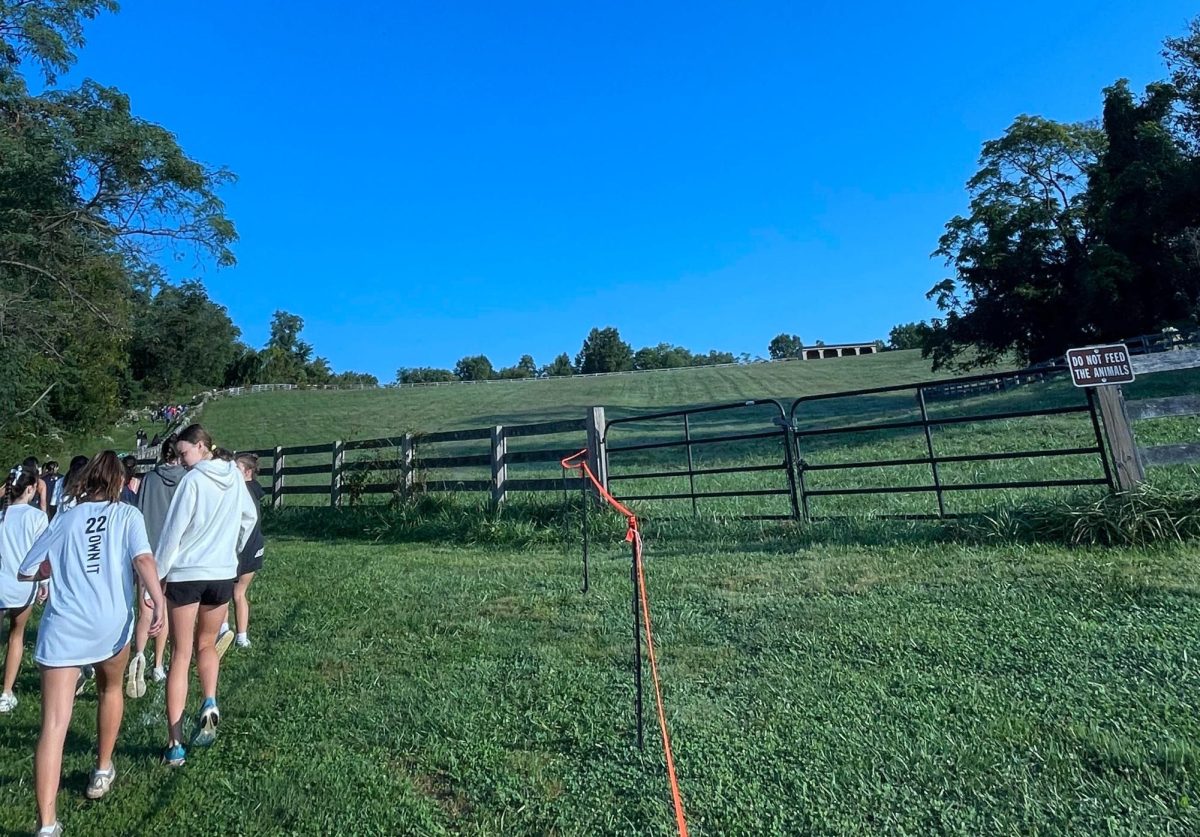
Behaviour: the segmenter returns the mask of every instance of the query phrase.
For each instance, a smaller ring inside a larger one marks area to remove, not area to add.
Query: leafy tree
[[[1189,21],[1187,32],[1181,36],[1169,38],[1165,41],[1163,53],[1178,100],[1178,109],[1175,115],[1175,124],[1184,143],[1193,152],[1200,150],[1200,16]]]
[[[354,386],[361,386],[371,388],[379,387],[379,381],[376,376],[368,373],[363,373],[348,371],[333,375],[330,381],[334,385],[351,387]]]
[[[573,375],[575,371],[568,354],[564,352],[557,356],[552,362],[541,369],[540,374],[546,377],[557,377]]]
[[[688,349],[664,342],[652,347],[644,347],[633,354],[633,369],[640,370],[679,368],[694,365],[694,356]]]
[[[47,84],[55,83],[58,73],[66,72],[75,61],[73,50],[84,46],[83,29],[84,21],[93,19],[103,11],[116,12],[119,6],[115,0],[0,0],[0,63],[15,70],[23,59],[38,65]]]
[[[132,340],[130,347],[130,365],[133,378],[140,381],[146,394],[165,396],[187,388],[200,389],[220,386],[225,382],[227,370],[237,359],[239,330],[229,317],[225,308],[213,302],[200,282],[190,281],[178,286],[162,283],[152,296],[142,295],[134,307]]]
[[[1103,132],[1089,125],[1060,123],[1034,116],[1019,116],[1001,138],[984,143],[979,170],[968,183],[970,214],[951,219],[935,253],[955,269],[955,276],[936,284],[928,295],[946,316],[935,324],[923,354],[933,357],[934,369],[950,364],[963,367],[996,363],[1012,351],[1025,360],[1053,357],[1083,333],[1093,300],[1084,298],[1088,240],[1087,171],[1094,165],[1104,145]]]
[[[402,384],[439,383],[452,382],[459,380],[451,370],[426,367],[409,368],[403,367],[396,372],[396,382]]]
[[[132,392],[128,353],[139,285],[162,250],[188,249],[221,264],[230,264],[235,233],[215,192],[230,176],[189,159],[169,131],[133,116],[127,96],[89,80],[77,89],[31,95],[19,71],[25,66],[38,66],[48,81],[70,66],[73,49],[82,44],[82,23],[115,4],[80,0],[0,0],[0,398],[11,407],[0,415],[0,437],[44,433],[61,426],[75,431],[97,427],[114,417],[122,394]]]
[[[887,347],[893,350],[922,349],[931,330],[930,326],[923,321],[895,325],[891,330],[887,343]]]
[[[737,358],[731,352],[723,352],[715,350],[710,350],[707,354],[703,355],[698,354],[693,356],[691,365],[696,366],[704,366],[713,365],[732,364],[737,362]]]
[[[528,354],[522,355],[517,364],[517,368],[525,372],[527,377],[535,377],[537,374],[537,367],[533,357]]]
[[[233,360],[226,369],[224,384],[228,387],[248,386],[260,381],[262,361],[258,351],[240,342],[235,347],[235,355]]]
[[[804,344],[799,336],[794,334],[781,333],[771,340],[768,347],[769,357],[776,360],[801,357]]]
[[[304,324],[301,317],[282,310],[276,310],[272,318],[268,342],[259,354],[260,364],[258,383],[305,383],[321,381],[310,381],[309,366],[313,356],[313,346],[299,338]],[[314,370],[316,378],[328,373],[327,363]]]
[[[620,338],[618,329],[614,327],[607,327],[603,329],[594,328],[590,331],[575,359],[575,367],[580,374],[626,371],[633,367],[633,352],[631,346]]]
[[[484,355],[462,357],[457,363],[453,374],[461,381],[480,381],[489,380],[495,377],[494,369],[489,359]]]

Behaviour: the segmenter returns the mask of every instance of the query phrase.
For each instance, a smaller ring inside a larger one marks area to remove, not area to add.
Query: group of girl
[[[248,608],[244,594],[262,558],[255,459],[246,456],[238,460],[217,448],[204,428],[194,423],[163,444],[161,463],[141,478],[132,502],[122,502],[122,493],[133,491],[126,467],[112,450],[98,454],[64,479],[53,522],[45,511],[51,498],[39,493],[40,477],[36,468],[25,464],[10,471],[0,501],[0,611],[7,613],[9,629],[0,712],[11,712],[19,702],[13,690],[22,653],[24,629],[35,601],[44,602],[34,656],[41,673],[42,727],[35,754],[35,781],[40,835],[62,834],[56,808],[65,739],[83,669],[93,668],[97,691],[97,759],[85,792],[90,800],[105,796],[116,778],[113,754],[127,694],[137,698],[145,693],[145,647],[150,637],[156,637],[155,679],[166,679],[167,744],[162,762],[175,768],[186,763],[183,723],[193,653],[203,696],[192,746],[207,746],[214,742],[221,715],[216,701],[220,654],[234,638],[225,624],[229,601],[237,596],[238,644],[248,646]],[[168,632],[172,645],[171,666],[165,671],[163,657]]]

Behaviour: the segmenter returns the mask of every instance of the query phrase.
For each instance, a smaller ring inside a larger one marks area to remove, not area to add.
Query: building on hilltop
[[[859,343],[837,344],[808,347],[802,349],[801,359],[806,360],[874,354],[880,351],[874,341],[866,343]]]

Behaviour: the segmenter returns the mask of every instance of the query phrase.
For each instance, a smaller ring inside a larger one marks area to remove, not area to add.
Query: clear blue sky
[[[832,343],[885,337],[891,325],[935,314],[923,293],[948,273],[930,254],[947,220],[966,207],[964,184],[974,171],[980,146],[1023,112],[1069,121],[1098,117],[1103,87],[1124,76],[1137,88],[1166,74],[1159,54],[1164,37],[1182,32],[1196,5],[1178,0],[1107,2],[819,2],[534,3],[286,2],[122,0],[122,13],[93,22],[73,80],[87,76],[129,92],[138,115],[169,127],[193,157],[234,169],[240,181],[223,193],[241,236],[238,267],[200,274],[254,346],[264,343],[271,312],[280,307],[305,318],[305,337],[339,370],[367,371],[391,381],[397,366],[451,366],[464,354],[486,353],[499,368],[530,352],[540,365],[564,350],[574,356],[590,327],[615,325],[635,347],[659,342],[764,355],[770,338],[783,331]]]

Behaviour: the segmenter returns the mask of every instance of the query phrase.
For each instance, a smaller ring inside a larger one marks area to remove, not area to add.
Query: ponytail
[[[39,478],[37,470],[27,465],[20,465],[11,469],[4,484],[3,493],[0,497],[0,521],[4,520],[8,508],[32,486],[36,484]]]

